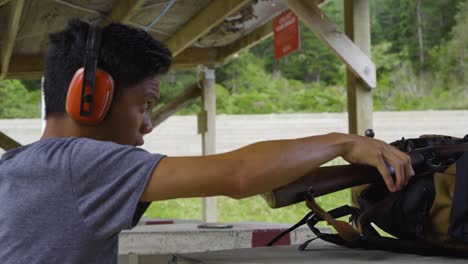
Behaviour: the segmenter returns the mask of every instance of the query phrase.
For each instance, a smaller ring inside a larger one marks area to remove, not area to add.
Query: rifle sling
[[[373,219],[382,212],[386,210],[392,206],[398,197],[398,193],[392,193],[384,199],[371,207],[360,215],[357,221],[357,229],[355,228],[349,223],[343,221],[337,220],[331,215],[326,211],[318,205],[313,196],[306,196],[306,203],[309,209],[310,209],[316,214],[323,219],[336,230],[339,236],[346,241],[354,241],[360,239],[364,233],[364,229],[371,223],[371,219]]]
[[[334,219],[331,215],[317,204],[313,196],[307,194],[306,199],[306,205],[316,214],[323,219],[337,231],[340,237],[347,241],[352,241],[360,239],[361,233],[356,230],[353,226],[346,222]]]

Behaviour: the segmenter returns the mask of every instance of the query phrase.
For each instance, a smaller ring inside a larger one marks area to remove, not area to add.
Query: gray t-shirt
[[[5,153],[0,161],[0,263],[117,263],[118,243],[118,235],[121,230],[133,227],[149,203],[139,203],[139,199],[155,167],[163,156],[158,154],[151,154],[139,148],[83,138],[57,138],[42,140]]]

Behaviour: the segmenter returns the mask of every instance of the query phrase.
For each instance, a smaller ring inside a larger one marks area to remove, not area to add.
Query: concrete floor
[[[335,264],[364,263],[406,263],[419,264],[442,263],[468,263],[468,259],[461,259],[441,257],[427,257],[410,254],[395,253],[383,251],[350,249],[334,245],[323,241],[318,240],[311,243],[306,251],[297,251],[297,245],[293,246],[262,247],[247,249],[237,249],[173,255],[149,256],[133,256],[134,262],[127,263],[150,264],[164,263],[173,264],[254,264],[263,263],[278,264],[289,263],[293,264],[312,263],[331,263]]]

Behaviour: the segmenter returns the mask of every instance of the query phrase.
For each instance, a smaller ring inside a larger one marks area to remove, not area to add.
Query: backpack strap
[[[439,256],[460,257],[464,258],[468,257],[468,252],[461,249],[448,248],[438,245],[432,244],[424,240],[417,239],[413,240],[402,239],[380,236],[371,225],[369,227],[372,232],[365,231],[357,240],[346,240],[341,237],[340,234],[334,234],[322,233],[315,225],[320,221],[325,221],[317,215],[309,215],[307,222],[307,224],[316,237],[306,241],[297,248],[302,251],[307,249],[307,247],[310,243],[318,238],[327,242],[350,248],[357,248],[373,250],[384,250],[401,253],[406,253],[417,254],[425,256]],[[333,217],[338,218],[347,215],[351,215],[355,218],[359,216],[359,209],[347,206],[343,206],[327,212]]]
[[[465,152],[463,156],[457,160],[456,164],[456,168],[455,187],[450,216],[450,221],[449,232],[450,236],[454,238],[463,242],[468,243],[468,177],[468,152]]]
[[[305,224],[308,220],[314,213],[312,212],[310,212],[305,216],[297,223],[291,227],[284,231],[279,234],[270,241],[266,246],[272,246],[284,236],[289,233],[301,226]]]
[[[351,248],[358,248],[372,250],[384,250],[393,252],[417,254],[425,256],[443,256],[464,257],[468,256],[468,252],[447,248],[445,248],[431,244],[426,241],[420,240],[409,240],[378,236],[364,235],[358,240],[352,241],[346,241],[336,234],[326,234],[319,236],[320,239],[334,244]]]

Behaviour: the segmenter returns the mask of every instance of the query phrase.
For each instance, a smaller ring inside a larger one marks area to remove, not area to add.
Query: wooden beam
[[[2,148],[6,151],[22,146],[22,145],[2,132],[0,130],[0,148]]]
[[[43,76],[43,72],[44,64],[43,66],[44,59],[44,55],[38,54],[40,55],[12,55],[11,60],[8,75],[7,73],[6,78],[11,79],[39,79]]]
[[[268,37],[270,37],[273,33],[273,23],[274,22],[270,21],[263,25],[259,27],[247,35],[231,44],[221,48],[220,60],[224,61],[228,60],[231,56],[244,50],[254,45]]]
[[[113,8],[111,12],[107,18],[103,21],[103,24],[113,22],[117,22],[124,23],[128,22],[142,5],[145,1],[146,0],[118,0],[113,6]]]
[[[153,127],[156,127],[172,115],[190,103],[197,98],[201,96],[202,91],[197,82],[179,94],[173,99],[168,103],[156,111],[151,114],[151,118]]]
[[[204,65],[213,67],[221,64],[224,62],[221,58],[222,48],[188,48],[173,59],[172,65],[171,69],[192,69],[199,65]],[[28,55],[26,54],[12,55],[8,75],[7,73],[6,78],[17,79],[39,79],[43,76],[44,62],[44,54],[38,54]]]
[[[7,3],[7,2],[11,0],[0,0],[0,7]]]
[[[213,67],[223,64],[223,54],[227,54],[230,52],[224,51],[225,47],[219,48],[194,48],[190,47],[174,58],[172,64],[172,69],[192,69],[199,65],[203,65]],[[21,55],[12,55],[8,74],[7,74],[6,78],[19,79],[38,79],[43,76],[44,58],[44,54],[32,55],[23,54]],[[232,49],[232,47],[227,47],[227,49]],[[240,48],[242,47],[238,44],[236,44]]]
[[[198,39],[203,36],[229,16],[237,11],[247,3],[250,3],[250,0],[212,0],[210,3],[191,19],[169,39],[165,43],[170,49],[174,57],[181,53],[185,49],[188,47]]]
[[[13,0],[9,3],[10,7],[10,14],[8,22],[8,27],[5,32],[3,39],[2,47],[1,60],[1,68],[0,79],[5,78],[7,74],[9,69],[10,59],[12,55],[14,48],[16,37],[18,33],[21,16],[23,10],[24,4],[24,0]]]
[[[367,86],[372,88],[376,87],[376,68],[374,64],[367,55],[348,38],[344,33],[340,32],[337,26],[327,18],[325,14],[321,11],[317,5],[307,0],[282,0],[292,11],[296,13],[305,24],[310,29],[324,42],[331,48],[334,52],[348,67],[355,75],[362,79]]]
[[[210,66],[214,66],[220,63],[219,57],[220,51],[218,48],[197,48],[189,47],[174,58],[173,57],[172,68],[188,68],[200,65]]]

